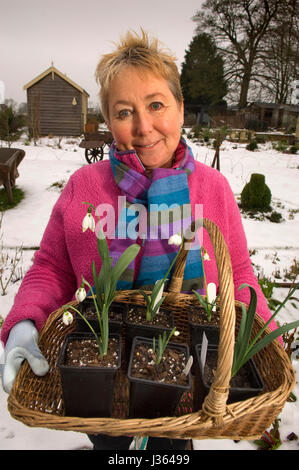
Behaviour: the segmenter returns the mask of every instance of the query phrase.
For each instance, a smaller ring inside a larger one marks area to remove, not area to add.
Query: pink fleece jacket
[[[117,221],[118,213],[118,196],[122,195],[114,180],[109,161],[104,161],[82,167],[72,175],[53,209],[39,248],[35,254],[33,264],[26,274],[15,298],[13,307],[7,316],[1,330],[1,339],[5,343],[11,328],[18,322],[25,319],[32,319],[40,331],[50,313],[73,299],[76,289],[80,286],[82,276],[92,284],[91,264],[94,259],[98,270],[100,266],[100,260],[97,249],[97,240],[95,234],[89,230],[82,234],[82,220],[86,214],[87,206],[81,203],[85,201],[97,206],[102,202],[114,206]],[[255,288],[258,296],[258,312],[264,320],[270,319],[271,313],[253,272],[239,210],[233,194],[225,177],[220,172],[196,161],[195,171],[188,178],[192,208],[197,204],[203,204],[203,216],[215,222],[221,231],[227,244],[231,257],[235,290],[235,298],[248,304],[251,296],[247,287],[238,292],[238,287],[243,283],[247,283]],[[215,282],[218,288],[218,273],[209,236],[204,229],[203,243],[211,257],[211,261],[205,263],[207,282]],[[270,326],[273,330],[276,326],[273,321]]]

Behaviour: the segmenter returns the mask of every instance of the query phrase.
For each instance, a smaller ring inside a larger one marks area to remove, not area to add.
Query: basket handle
[[[234,288],[231,261],[229,252],[223,236],[217,225],[208,219],[205,218],[192,222],[190,229],[193,236],[189,239],[185,239],[190,242],[194,239],[196,227],[202,226],[208,231],[213,247],[218,270],[220,303],[220,338],[219,342],[217,368],[214,380],[202,407],[202,419],[214,418],[216,425],[221,425],[226,411],[226,406],[229,390],[229,385],[234,351],[235,315]],[[167,303],[173,301],[182,288],[183,277],[188,251],[183,247],[177,260],[166,298]]]

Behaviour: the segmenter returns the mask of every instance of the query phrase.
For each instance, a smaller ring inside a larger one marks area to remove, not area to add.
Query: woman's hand
[[[36,375],[41,376],[45,375],[49,371],[49,366],[47,361],[42,354],[37,344],[38,338],[38,332],[31,320],[23,320],[16,324],[11,330],[2,356],[0,360],[0,366],[2,381],[2,385],[5,392],[10,393],[12,387],[21,365],[26,358],[32,370]]]

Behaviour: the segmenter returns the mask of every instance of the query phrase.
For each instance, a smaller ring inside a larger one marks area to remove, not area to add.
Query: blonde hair
[[[96,68],[95,77],[101,88],[99,94],[102,113],[105,120],[109,123],[109,88],[113,79],[120,70],[126,66],[132,66],[141,69],[146,69],[154,74],[167,80],[169,87],[179,106],[183,102],[183,98],[180,81],[180,75],[177,67],[175,63],[176,58],[172,53],[161,49],[157,38],[149,38],[148,34],[141,28],[141,33],[140,37],[136,32],[128,31],[125,36],[120,38],[119,44],[116,44],[116,49],[111,53],[103,55]]]

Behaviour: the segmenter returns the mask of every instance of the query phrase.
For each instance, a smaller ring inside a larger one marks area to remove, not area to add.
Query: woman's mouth
[[[160,140],[157,141],[152,143],[144,144],[135,144],[134,147],[136,147],[140,149],[150,149],[156,146],[160,141]]]

